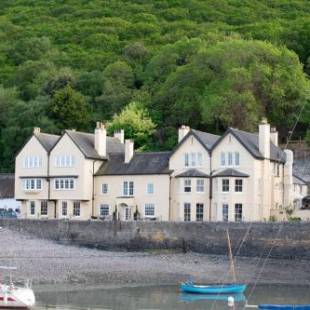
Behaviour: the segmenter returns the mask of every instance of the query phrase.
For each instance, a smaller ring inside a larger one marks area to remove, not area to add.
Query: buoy
[[[233,296],[229,296],[228,299],[228,305],[229,307],[233,307],[234,305],[234,297]]]

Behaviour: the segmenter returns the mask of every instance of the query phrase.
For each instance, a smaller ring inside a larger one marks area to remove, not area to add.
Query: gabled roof
[[[213,175],[213,177],[238,177],[242,178],[249,177],[249,175],[234,169],[226,169],[224,170],[219,172]]]
[[[15,179],[15,175],[13,174],[0,174],[0,199],[9,199],[14,198]]]
[[[293,174],[293,184],[306,185],[307,185],[306,181],[304,180],[300,177],[295,174]]]
[[[222,137],[218,140],[216,142],[213,146],[214,149],[229,133],[233,135],[248,151],[252,156],[258,159],[264,159],[263,155],[260,153],[259,148],[259,139],[258,134],[246,132],[244,131],[232,128],[228,128],[228,129]],[[270,160],[285,163],[286,158],[285,154],[280,148],[276,146],[271,142],[270,143]]]
[[[77,146],[84,155],[86,158],[97,159],[102,159],[105,157],[100,156],[97,152],[95,148],[94,141],[94,134],[87,133],[70,130],[66,130],[65,132]],[[124,144],[121,143],[118,138],[110,137],[106,136],[107,142],[107,154],[114,153],[124,153]]]
[[[53,148],[60,138],[60,136],[51,134],[43,133],[36,133],[34,135],[42,145],[48,153]]]
[[[175,176],[175,178],[181,178],[186,177],[191,178],[189,177],[198,178],[207,178],[211,177],[207,174],[197,169],[188,169],[186,171]]]
[[[124,154],[111,154],[109,160],[103,163],[96,174],[97,176],[104,175],[135,175],[158,174],[170,174],[169,165],[170,152],[146,152],[144,153],[135,153],[133,157],[128,164],[124,162]]]
[[[295,159],[294,161],[293,168],[293,174],[300,178],[307,183],[310,183],[310,169],[309,158],[305,159]]]
[[[197,130],[191,129],[190,130],[187,134],[176,146],[171,153],[171,156],[177,151],[190,136],[194,136],[208,152],[210,152],[213,146],[216,142],[216,141],[220,139],[220,136],[212,134]]]

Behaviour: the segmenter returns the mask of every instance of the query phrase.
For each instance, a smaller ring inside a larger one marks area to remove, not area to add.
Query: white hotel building
[[[42,133],[39,128],[35,128],[33,134],[16,156],[15,179],[15,198],[22,203],[22,217],[35,219],[46,218],[65,218],[85,220],[92,218],[128,220],[197,221],[262,221],[272,219],[282,220],[287,218],[288,210],[299,204],[303,196],[307,194],[306,184],[299,178],[292,176],[293,154],[290,150],[282,151],[278,146],[278,133],[263,119],[256,134],[229,128],[222,137],[182,126],[179,130],[178,143],[172,152],[134,152],[134,141],[124,139],[124,131],[116,132],[113,137],[109,137],[103,124],[98,122],[94,134],[67,130],[60,136]],[[310,219],[309,210],[300,215],[304,219]]]

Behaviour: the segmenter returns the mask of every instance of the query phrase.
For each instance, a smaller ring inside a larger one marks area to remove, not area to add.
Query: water
[[[232,309],[227,306],[227,301],[213,300],[207,300],[205,295],[199,295],[193,298],[187,296],[189,295],[180,294],[177,286],[145,286],[143,287],[136,287],[107,289],[69,290],[53,290],[36,292],[37,306],[35,309],[108,309],[122,310],[145,309],[151,310],[160,309],[184,309],[189,310],[208,309],[217,310]],[[257,286],[251,296],[250,295],[252,288],[249,286],[245,294],[248,304],[271,303],[310,304],[310,286],[303,286],[273,285],[265,286]],[[236,302],[236,309],[244,309],[245,301]]]

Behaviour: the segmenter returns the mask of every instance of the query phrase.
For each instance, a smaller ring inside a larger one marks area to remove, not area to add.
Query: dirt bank
[[[30,279],[35,284],[51,284],[60,283],[65,284],[116,285],[151,284],[174,284],[187,279],[191,277],[197,281],[210,282],[228,282],[232,280],[228,273],[229,263],[226,257],[205,255],[193,253],[177,253],[113,252],[63,245],[51,241],[35,238],[29,235],[23,235],[17,232],[1,228],[0,233],[0,265],[12,265],[17,267],[14,277],[20,279]],[[250,283],[273,283],[310,284],[310,264],[306,261],[282,260],[267,260],[256,258],[238,258],[236,262],[237,275],[239,281]],[[262,264],[266,265],[262,270]]]

